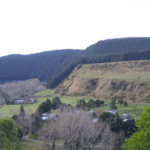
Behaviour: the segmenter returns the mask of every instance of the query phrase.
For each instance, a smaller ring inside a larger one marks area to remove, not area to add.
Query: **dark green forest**
[[[137,38],[126,38],[112,39],[100,41],[88,47],[84,50],[70,49],[57,50],[53,51],[48,51],[27,55],[14,54],[0,57],[0,69],[1,67],[0,76],[0,84],[3,84],[7,82],[11,82],[22,81],[30,79],[37,78],[42,82],[48,82],[47,87],[52,89],[56,87],[60,83],[71,73],[78,64],[104,63],[107,62],[125,61],[136,60],[143,60],[150,59],[150,38],[139,37]]]

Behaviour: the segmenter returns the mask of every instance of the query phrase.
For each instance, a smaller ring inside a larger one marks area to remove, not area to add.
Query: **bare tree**
[[[118,134],[113,132],[110,130],[110,126],[107,124],[106,123],[104,129],[103,127],[102,137],[101,141],[99,145],[101,147],[105,150],[109,149],[114,150],[121,150],[120,148],[121,144],[125,141],[126,138],[124,133],[122,129]]]
[[[60,126],[59,122],[50,121],[46,123],[45,123],[42,128],[38,131],[38,137],[44,141],[45,145],[47,148],[47,150],[56,150],[55,141],[55,140],[59,138],[60,134],[59,136],[59,128],[60,130],[59,126]],[[52,142],[52,147],[49,145],[51,145],[50,142]]]
[[[43,85],[44,84],[40,82],[39,79],[31,79],[29,80],[24,81],[20,81],[13,83],[7,83],[3,85],[1,85],[0,93],[3,93],[3,97],[8,101],[10,101],[14,100],[19,99],[28,95],[31,95],[37,92],[42,91],[48,89]]]
[[[16,118],[15,122],[18,128],[19,127],[23,132],[24,135],[27,131],[28,134],[31,133],[32,129],[32,124],[34,120],[35,119],[31,117],[31,114],[34,112],[30,109],[26,109],[25,112],[26,116],[25,117],[23,121],[23,119],[19,114],[19,110],[10,109],[9,112],[11,114],[13,115],[11,116],[17,115],[17,120]]]
[[[60,134],[63,139],[64,149],[67,150],[82,150],[85,148],[85,144],[87,148],[87,144],[90,150],[91,148],[91,143],[93,147],[92,149],[94,150],[94,146],[96,143],[96,139],[99,135],[99,131],[96,125],[95,125],[90,122],[92,116],[91,116],[85,112],[75,113],[75,111],[70,109],[69,111],[64,109],[63,113],[59,114],[60,124],[60,131],[59,129]]]

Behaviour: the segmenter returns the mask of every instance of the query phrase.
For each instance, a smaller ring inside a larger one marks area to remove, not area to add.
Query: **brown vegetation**
[[[73,96],[82,95],[86,96],[89,92],[90,93],[96,98],[100,99],[109,100],[114,96],[116,96],[122,98],[128,102],[132,103],[136,101],[136,103],[150,103],[150,68],[149,66],[150,62],[147,60],[140,60],[136,61],[131,61],[117,62],[119,63],[113,62],[96,64],[92,64],[78,65],[74,70],[68,77],[66,81],[66,79],[62,82],[55,88],[54,87],[55,92],[53,93],[58,94],[59,94],[63,96]],[[142,68],[145,67],[145,69]]]

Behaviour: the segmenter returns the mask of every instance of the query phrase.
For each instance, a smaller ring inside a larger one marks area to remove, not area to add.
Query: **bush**
[[[77,103],[79,105],[83,107],[85,107],[86,104],[85,99],[80,99],[82,100],[78,100]]]
[[[128,105],[126,100],[124,103],[124,107],[127,107]]]
[[[12,116],[12,119],[16,120],[15,121],[19,118],[18,117],[16,114]]]
[[[97,116],[95,112],[92,113],[92,118],[96,118]]]
[[[133,136],[133,132],[134,134],[138,129],[138,127],[136,127],[135,122],[135,120],[133,119],[129,120],[125,121],[127,122],[123,122],[123,129],[126,137],[129,138],[132,134]]]
[[[104,122],[108,122],[110,118],[114,117],[114,115],[109,112],[103,112],[99,117],[99,121],[102,120]]]
[[[19,127],[18,130],[18,136],[19,140],[23,137],[23,133],[21,129]]]
[[[96,106],[99,107],[102,103],[98,98],[95,102]]]
[[[39,140],[38,139],[37,135],[33,134],[32,134],[28,137],[35,140]]]
[[[113,131],[115,133],[120,133],[118,132],[122,129],[123,125],[123,120],[119,117],[113,117],[115,118],[110,118],[109,123],[111,131]]]

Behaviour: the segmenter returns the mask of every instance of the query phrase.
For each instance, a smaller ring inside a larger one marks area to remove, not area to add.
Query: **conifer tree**
[[[123,104],[123,100],[121,99],[119,99],[118,102],[120,105],[121,106]]]
[[[21,103],[20,112],[20,116],[24,118],[25,116],[25,112],[22,104]]]
[[[124,107],[127,107],[128,105],[126,100],[124,103]]]
[[[117,109],[117,106],[115,106],[115,99],[114,101],[112,98],[111,103],[110,109]]]

